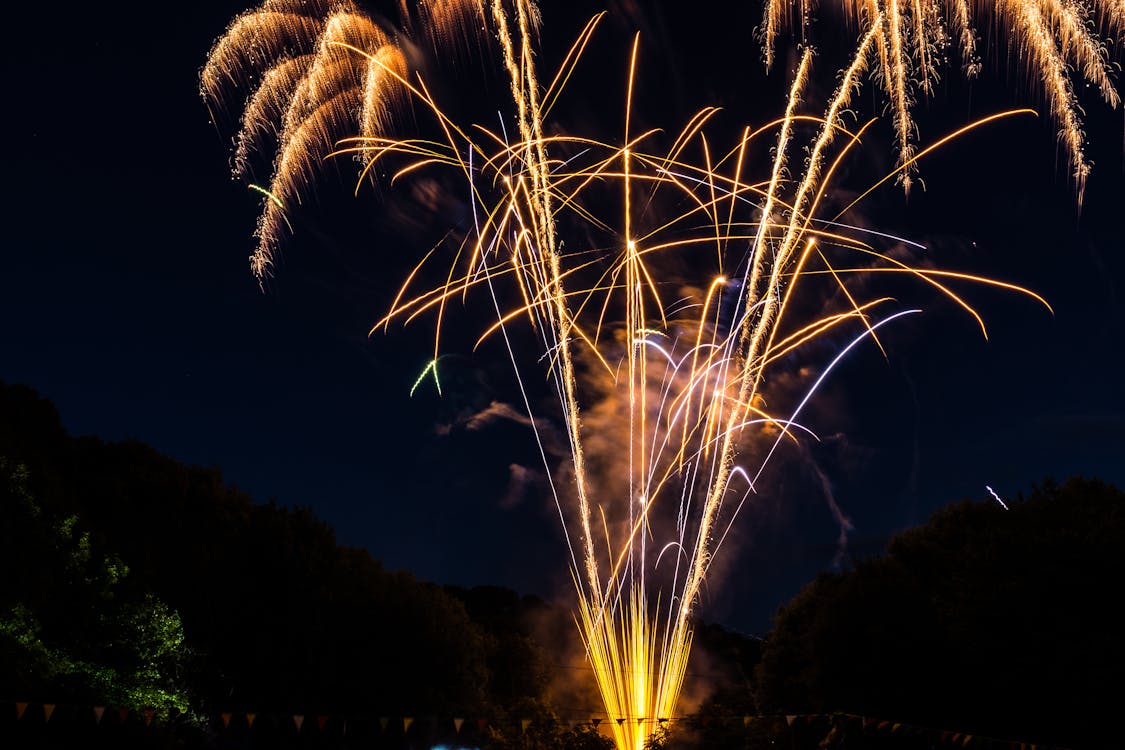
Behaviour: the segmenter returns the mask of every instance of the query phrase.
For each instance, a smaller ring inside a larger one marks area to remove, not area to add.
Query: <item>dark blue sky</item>
[[[185,3],[176,14],[128,4],[60,10],[46,27],[35,10],[17,11],[6,67],[9,85],[0,308],[0,379],[32,386],[54,401],[71,433],[143,440],[183,462],[214,466],[257,499],[313,506],[343,540],[428,580],[464,584],[495,583],[550,596],[569,584],[557,518],[545,499],[503,502],[510,463],[531,462],[527,436],[515,423],[474,434],[436,430],[466,411],[511,396],[511,376],[499,354],[453,347],[447,398],[406,395],[428,352],[423,330],[366,338],[418,247],[387,232],[371,197],[356,204],[328,199],[301,219],[274,281],[263,295],[247,266],[258,199],[226,176],[229,132],[217,133],[197,95],[197,74],[211,43],[243,3]],[[829,441],[786,459],[773,484],[750,508],[705,604],[707,616],[751,632],[765,632],[770,612],[834,559],[838,528],[817,486],[816,465],[853,524],[851,554],[877,554],[891,532],[918,523],[947,501],[986,497],[985,484],[1009,498],[1046,477],[1095,476],[1125,485],[1125,362],[1122,119],[1091,102],[1088,121],[1095,167],[1081,217],[1056,159],[1049,123],[1025,117],[980,131],[921,166],[927,188],[906,201],[892,187],[865,205],[863,217],[874,226],[929,245],[938,264],[1027,285],[1051,301],[1055,316],[1013,294],[973,289],[993,336],[985,343],[968,318],[937,298],[918,295],[927,312],[889,334],[889,361],[866,349],[846,363],[807,418]],[[748,29],[720,14],[718,1],[681,19],[651,12],[641,16],[654,81],[640,101],[663,103],[671,120],[713,101],[756,121],[780,112],[779,77],[764,78]],[[986,69],[987,80],[971,88],[949,79],[920,119],[925,140],[975,117],[1032,100]],[[578,31],[581,13],[544,4],[546,57]],[[571,118],[598,112],[604,101],[592,93]],[[620,13],[607,24],[609,41],[629,24]],[[821,79],[831,84],[833,62],[821,60]]]

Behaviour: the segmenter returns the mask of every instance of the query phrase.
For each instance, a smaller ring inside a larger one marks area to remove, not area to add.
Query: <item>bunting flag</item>
[[[1010,740],[1004,740],[844,713],[784,715],[787,725],[792,729],[794,722],[829,730],[819,746],[826,747],[838,738],[847,728],[871,732],[885,732],[923,738],[944,747],[981,747],[1014,750],[1041,750],[1042,746]],[[41,709],[45,724],[78,721],[80,716],[92,716],[96,725],[102,725],[107,708],[119,717],[120,727],[127,724],[131,713],[136,713],[138,721],[143,720],[146,727],[151,727],[157,717],[153,708],[135,710],[128,707],[97,706],[66,708],[56,721],[53,716],[59,703],[15,702],[16,721],[22,720],[30,706],[33,721]],[[407,735],[416,721],[423,724],[416,734],[439,731],[447,733],[451,721],[456,735],[461,735],[467,722],[483,736],[489,723],[489,719],[441,716],[400,717],[378,716],[379,725],[384,734],[392,721]],[[620,727],[635,720],[639,728],[648,721],[661,729],[678,720],[670,717],[592,717],[587,720],[573,715],[557,720],[572,732],[578,727],[592,727],[599,732],[602,722],[613,721]],[[684,718],[703,727],[737,728],[739,715],[710,716],[695,714]],[[349,720],[348,716],[314,715],[320,732],[326,732],[329,720],[338,721],[340,735],[347,737]],[[267,714],[263,715],[267,724],[282,726],[286,716],[290,716],[299,735],[303,730],[304,714]],[[748,730],[758,722],[771,722],[782,717],[745,714],[741,716],[743,729]],[[229,731],[234,714],[229,711],[210,716],[210,722],[219,717],[224,728]],[[536,719],[527,716],[518,720],[521,731],[525,736]],[[253,729],[259,714],[252,712],[245,712],[246,727]],[[366,727],[371,716],[360,717],[361,727]],[[178,716],[174,708],[166,720]],[[92,714],[82,713],[92,709]]]

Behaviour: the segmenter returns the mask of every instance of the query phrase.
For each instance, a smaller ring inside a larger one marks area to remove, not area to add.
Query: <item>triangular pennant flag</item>
[[[410,727],[414,721],[414,717],[403,717],[403,729],[404,733],[409,731]]]
[[[120,723],[124,724],[129,716],[131,709],[127,708],[119,708],[118,712]]]
[[[299,715],[295,714],[292,718],[298,732],[301,730],[304,720],[304,715]]]
[[[593,718],[592,717],[591,722],[594,727],[598,727],[602,721],[602,719],[600,718]]]
[[[619,718],[618,717],[615,721],[619,726],[623,724],[624,723],[626,719],[623,717]]]
[[[791,727],[797,717],[794,715],[786,715],[786,718],[787,724]]]
[[[464,718],[454,718],[453,721],[455,728],[455,733],[460,733],[462,727],[464,722]]]
[[[387,726],[389,722],[389,718],[385,716],[380,716],[378,720],[382,731],[385,731]]]
[[[43,709],[45,721],[49,722],[57,704],[49,703],[47,704],[43,704]]]
[[[18,702],[14,705],[16,705],[17,720],[21,719],[25,712],[28,706],[28,702]]]
[[[145,722],[146,726],[150,726],[152,722],[155,713],[153,708],[145,708],[143,712]]]
[[[667,718],[658,718],[657,720],[658,724],[663,725],[667,723],[668,723],[669,719]]]
[[[222,722],[224,728],[229,728],[230,723],[232,715],[232,712],[224,712],[220,714]]]
[[[531,720],[526,718],[520,720],[521,728],[522,732],[526,733],[531,722]]]
[[[317,715],[317,721],[318,727],[322,732],[326,725],[329,716],[321,715]]]
[[[95,719],[95,722],[100,724],[105,711],[105,706],[94,706],[93,711]]]
[[[252,712],[248,712],[246,715],[246,719],[248,728],[253,728],[254,722],[256,718],[256,713]]]

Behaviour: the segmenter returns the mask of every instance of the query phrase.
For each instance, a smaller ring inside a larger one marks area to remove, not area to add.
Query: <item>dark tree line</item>
[[[605,736],[568,725],[560,716],[598,704],[587,684],[565,695],[558,690],[565,643],[576,635],[570,613],[499,587],[442,588],[384,568],[365,551],[339,546],[331,529],[306,509],[257,503],[224,483],[218,470],[184,466],[137,442],[110,443],[67,435],[53,407],[28,388],[0,384],[0,680],[0,699],[103,703],[179,713],[184,724],[219,710],[489,717],[495,722],[477,740],[484,748],[604,748]],[[763,643],[716,626],[698,625],[692,666],[701,692],[709,693],[693,719],[668,727],[652,744],[667,748],[765,748],[782,741],[796,747],[920,747],[930,740],[872,742],[854,723],[821,719],[795,734],[784,715],[859,715],[989,737],[1079,748],[1125,747],[1120,707],[1125,704],[1125,650],[1118,607],[1125,571],[1125,493],[1098,481],[1074,479],[1060,485],[1048,482],[1004,508],[992,500],[953,504],[926,524],[895,536],[884,554],[841,573],[821,575],[778,613],[774,629]]]
[[[332,530],[307,509],[257,503],[224,483],[218,470],[184,466],[138,442],[113,443],[67,435],[53,406],[29,389],[0,383],[0,562],[7,573],[0,584],[0,699],[100,703],[199,716],[231,711],[438,716],[537,716],[540,725],[562,733],[545,701],[549,661],[532,633],[547,604],[500,589],[445,589],[384,568],[365,551],[339,545]]]
[[[1072,479],[1063,484],[1046,483],[1004,508],[992,500],[954,504],[938,512],[925,525],[896,535],[883,556],[860,563],[846,573],[821,575],[780,611],[757,670],[756,695],[763,710],[790,713],[847,712],[992,737],[1078,748],[1124,747],[1125,656],[1120,599],[1125,588],[1125,493],[1100,481]]]

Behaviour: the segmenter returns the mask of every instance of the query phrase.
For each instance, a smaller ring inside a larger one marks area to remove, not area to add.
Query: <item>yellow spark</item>
[[[260,193],[275,204],[280,209],[284,210],[284,206],[279,198],[267,189],[252,183],[247,185],[248,188]]]

